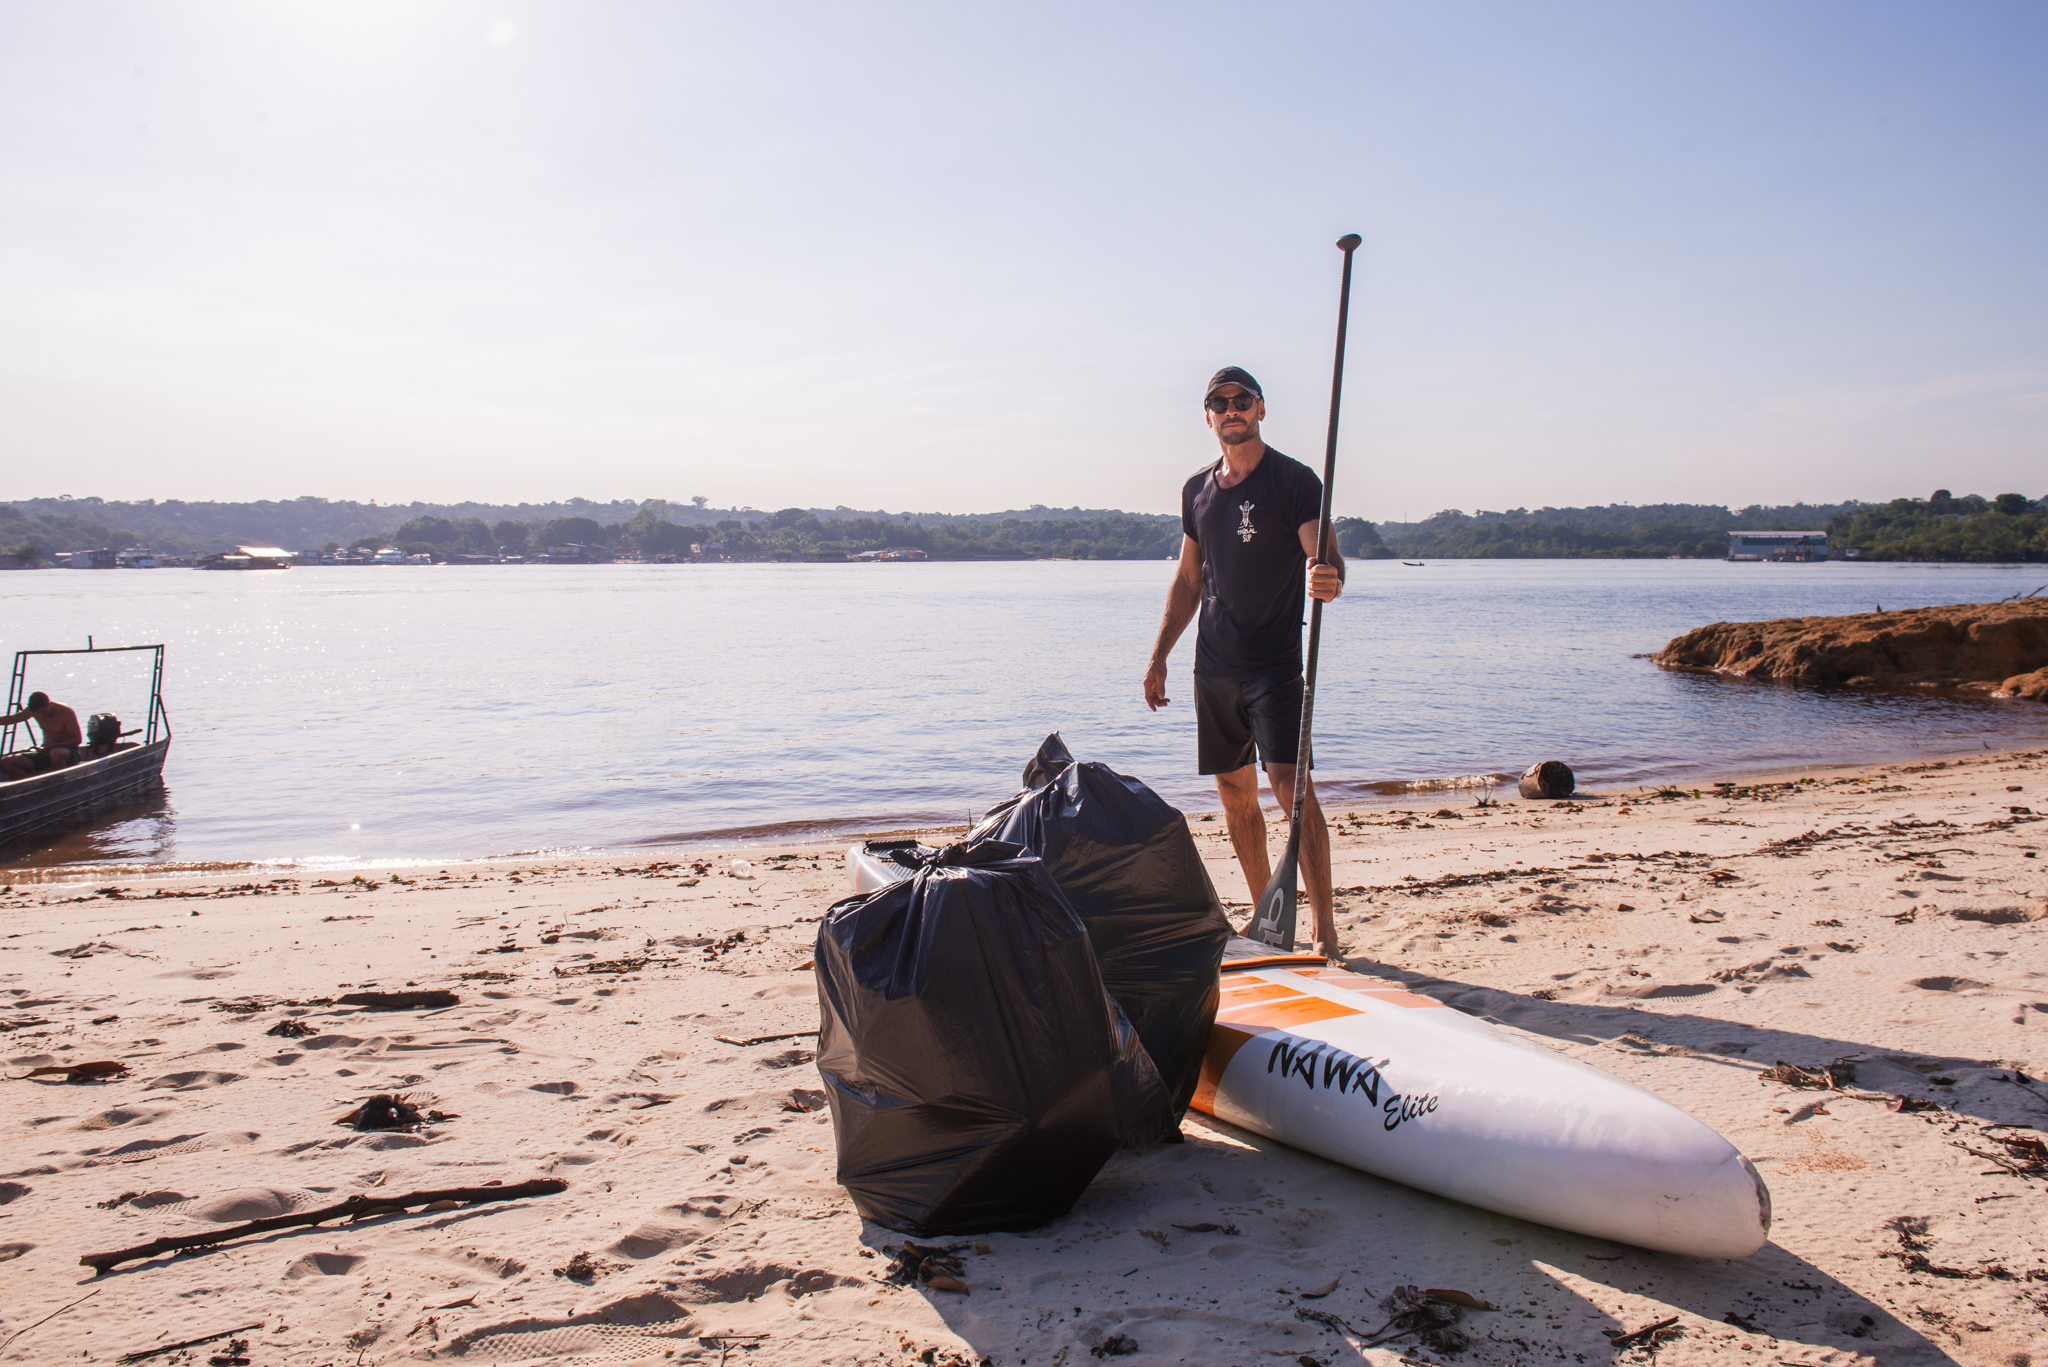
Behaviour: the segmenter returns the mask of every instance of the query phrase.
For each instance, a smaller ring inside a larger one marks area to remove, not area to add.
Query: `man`
[[[34,720],[41,731],[41,746],[0,757],[0,779],[13,780],[54,768],[63,767],[85,756],[84,739],[76,713],[65,705],[52,702],[46,693],[37,692],[30,694],[25,710],[0,718],[0,727]]]
[[[1188,480],[1182,490],[1183,542],[1155,646],[1142,685],[1150,709],[1166,706],[1167,657],[1192,618],[1200,611],[1194,674],[1200,772],[1215,777],[1231,841],[1254,902],[1272,875],[1253,759],[1263,762],[1272,793],[1283,811],[1292,811],[1303,692],[1304,569],[1314,557],[1323,486],[1314,471],[1264,444],[1259,431],[1266,412],[1260,385],[1247,371],[1233,366],[1216,372],[1205,393],[1206,422],[1218,439],[1221,458]],[[1336,956],[1328,831],[1311,784],[1305,793],[1300,868],[1314,915],[1314,953]],[[1325,603],[1342,592],[1345,565],[1332,544],[1332,562],[1307,569],[1305,591]]]

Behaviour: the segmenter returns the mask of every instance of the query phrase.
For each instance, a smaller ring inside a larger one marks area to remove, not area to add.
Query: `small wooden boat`
[[[116,721],[112,737],[101,737],[92,757],[13,781],[0,781],[0,851],[46,839],[104,809],[157,790],[171,739],[171,728],[162,699],[164,645],[16,652],[5,716],[22,710],[29,657],[153,651],[149,709],[145,726],[120,732]],[[28,738],[25,723],[0,730],[0,755],[33,748],[15,741]],[[140,732],[144,738],[138,742],[124,739]]]

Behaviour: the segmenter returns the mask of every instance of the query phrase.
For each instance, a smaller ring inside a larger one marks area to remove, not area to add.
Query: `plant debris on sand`
[[[963,1279],[964,1268],[957,1256],[967,1248],[968,1244],[956,1244],[943,1247],[921,1247],[907,1239],[898,1250],[885,1280],[900,1285],[925,1285],[937,1290],[968,1294],[969,1290]]]
[[[1610,1330],[1604,1332],[1616,1349],[1633,1349],[1652,1359],[1658,1350],[1681,1337],[1684,1331],[1678,1325],[1678,1316],[1672,1316],[1632,1331]]]
[[[1463,1317],[1467,1303],[1485,1304],[1474,1297],[1466,1300],[1468,1293],[1456,1293],[1460,1299],[1455,1300],[1438,1290],[1402,1284],[1379,1301],[1380,1309],[1389,1315],[1389,1319],[1367,1336],[1361,1347],[1372,1347],[1413,1334],[1420,1345],[1448,1354],[1458,1354],[1471,1345],[1471,1337],[1456,1326]]]

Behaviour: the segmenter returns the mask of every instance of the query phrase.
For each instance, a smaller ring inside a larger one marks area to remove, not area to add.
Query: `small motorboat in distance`
[[[84,728],[87,756],[63,767],[47,769],[24,778],[0,782],[0,851],[8,851],[33,838],[53,835],[97,811],[158,789],[172,733],[162,698],[164,648],[163,644],[122,647],[19,651],[14,660],[5,716],[23,710],[28,659],[41,656],[153,652],[146,725],[123,731],[117,716],[96,712]],[[31,749],[25,722],[0,729],[0,755]],[[144,738],[138,742],[125,739],[140,732]]]

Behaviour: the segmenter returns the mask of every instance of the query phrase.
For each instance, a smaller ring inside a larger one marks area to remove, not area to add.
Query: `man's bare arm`
[[[1170,586],[1155,646],[1143,680],[1143,693],[1149,708],[1155,711],[1171,702],[1164,692],[1169,654],[1199,609],[1202,589],[1201,552],[1199,543],[1184,535],[1180,559]]]
[[[1308,591],[1314,597],[1327,603],[1341,595],[1345,579],[1346,564],[1336,545],[1336,537],[1332,535],[1329,548],[1330,560],[1324,565],[1315,564],[1317,521],[1301,523],[1298,532],[1304,552],[1309,558],[1311,566],[1308,576]]]

